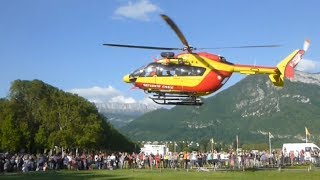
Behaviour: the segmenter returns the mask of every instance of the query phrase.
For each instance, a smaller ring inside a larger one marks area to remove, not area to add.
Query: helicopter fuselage
[[[210,94],[218,90],[225,84],[232,74],[232,71],[216,70],[209,65],[212,63],[220,63],[218,64],[228,66],[233,65],[226,61],[223,57],[208,53],[203,52],[201,53],[182,53],[175,57],[165,58],[149,64],[124,77],[124,81],[128,83],[132,83],[135,87],[139,88],[149,93],[159,93],[180,94],[184,94],[196,96],[201,96]]]

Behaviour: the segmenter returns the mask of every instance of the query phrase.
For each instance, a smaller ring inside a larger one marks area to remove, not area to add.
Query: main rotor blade
[[[221,47],[205,48],[196,48],[197,50],[212,49],[231,49],[246,48],[270,48],[279,47],[282,45],[251,45],[249,46],[237,46],[225,47]]]
[[[131,45],[115,44],[104,44],[102,45],[109,46],[118,47],[133,48],[147,49],[162,50],[184,50],[181,48],[175,48],[161,47],[147,46]]]
[[[182,33],[178,27],[173,21],[173,20],[166,15],[162,14],[161,15],[161,16],[174,31],[177,35],[182,43],[185,47],[188,52],[191,52],[192,48],[189,45],[185,37]]]

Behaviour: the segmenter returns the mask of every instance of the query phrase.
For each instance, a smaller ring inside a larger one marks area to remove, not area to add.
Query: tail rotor
[[[308,39],[304,41],[303,50],[306,51],[307,51],[310,45],[310,40]]]

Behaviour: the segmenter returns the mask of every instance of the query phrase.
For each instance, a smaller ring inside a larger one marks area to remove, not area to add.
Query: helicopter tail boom
[[[310,40],[305,40],[303,49],[298,50],[300,49],[294,51],[285,58],[275,67],[252,66],[248,65],[238,65],[236,64],[232,66],[232,71],[244,74],[269,74],[269,78],[275,86],[281,86],[281,88],[284,84],[284,78],[291,79],[294,77],[294,70],[295,68],[302,59],[302,57],[305,53],[310,45]]]
[[[301,60],[305,52],[305,50],[296,50],[293,52],[280,62],[277,66],[277,73],[275,74],[271,74],[269,75],[269,79],[272,81],[275,86],[283,86],[284,82],[284,78],[291,79],[294,77],[294,69]]]

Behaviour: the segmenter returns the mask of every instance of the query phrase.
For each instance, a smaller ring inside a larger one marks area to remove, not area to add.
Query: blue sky
[[[90,0],[31,0],[27,1],[13,0],[0,0],[0,97],[5,97],[8,93],[11,82],[17,79],[29,80],[38,79],[63,90],[78,93],[92,101],[103,102],[113,101],[128,102],[144,101],[147,96],[142,91],[136,90],[130,90],[132,86],[122,82],[122,77],[141,66],[150,62],[155,58],[159,58],[160,51],[119,48],[103,47],[102,43],[115,43],[157,46],[182,47],[181,43],[173,32],[160,17],[160,13],[166,14],[172,18],[180,28],[190,44],[196,47],[209,47],[272,44],[282,44],[282,47],[265,49],[232,49],[218,50],[209,52],[225,56],[230,61],[236,63],[274,66],[287,55],[294,50],[302,47],[304,39],[308,38],[312,41],[310,48],[299,66],[300,70],[311,72],[320,72],[320,10],[320,1],[314,0],[299,1],[295,0],[273,0],[263,1],[241,0],[236,1],[226,0],[210,0],[188,1],[181,0],[169,1],[141,0],[116,0],[112,1]],[[234,74],[227,86],[232,85],[244,76]]]

